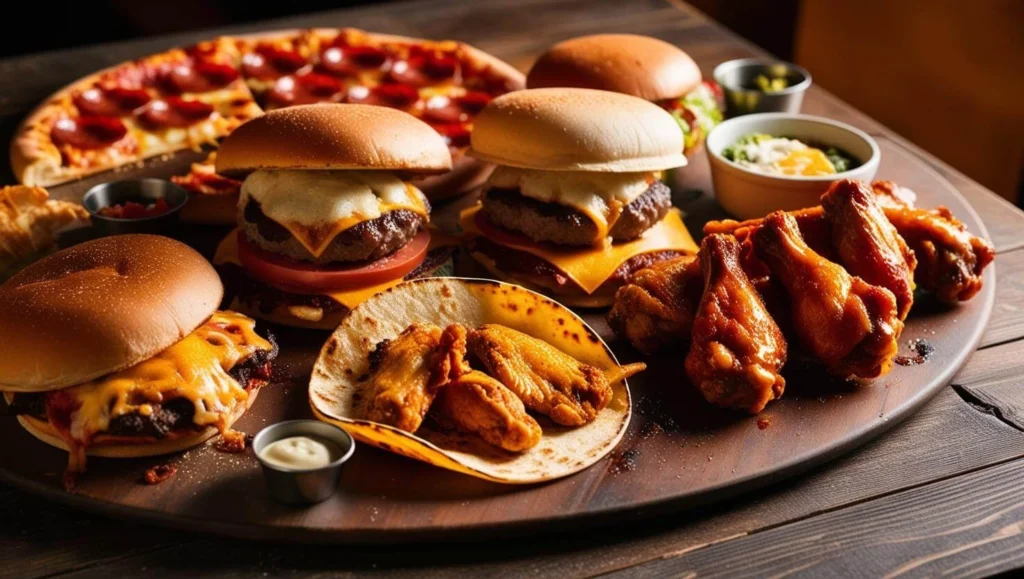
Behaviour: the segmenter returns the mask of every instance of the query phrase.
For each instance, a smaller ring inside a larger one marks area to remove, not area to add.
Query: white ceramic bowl
[[[792,210],[818,205],[821,196],[833,182],[843,179],[871,180],[875,177],[881,155],[876,142],[866,133],[849,125],[817,116],[785,113],[765,113],[736,117],[719,124],[707,137],[705,146],[709,159],[716,200],[727,212],[740,219],[758,218],[776,210]],[[833,175],[809,177],[768,175],[747,169],[723,158],[722,151],[743,137],[752,133],[761,133],[830,145],[844,150],[861,163],[857,168]]]

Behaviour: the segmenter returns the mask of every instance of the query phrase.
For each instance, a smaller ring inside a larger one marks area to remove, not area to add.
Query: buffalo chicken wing
[[[894,294],[887,289],[869,284],[860,278],[851,276],[843,267],[825,259],[806,245],[801,236],[794,218],[781,211],[769,215],[752,235],[751,240],[757,254],[769,267],[774,278],[785,287],[790,297],[793,323],[802,344],[822,362],[832,374],[844,377],[852,375],[872,379],[889,371],[898,348],[897,339],[904,325],[898,316]]]
[[[786,382],[779,373],[787,358],[786,341],[740,264],[740,245],[734,237],[723,235],[708,235],[701,244],[700,259],[705,287],[693,324],[691,348],[685,360],[686,373],[708,401],[718,406],[758,413],[772,400],[781,397]]]

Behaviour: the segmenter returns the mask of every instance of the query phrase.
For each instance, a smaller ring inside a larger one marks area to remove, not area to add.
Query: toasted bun
[[[449,171],[452,165],[449,150],[443,138],[427,124],[405,112],[385,107],[353,104],[312,104],[275,110],[244,123],[222,142],[216,158],[216,173],[237,177],[260,169],[301,169],[316,170],[361,169],[397,170],[428,174]]]
[[[136,441],[127,442],[123,437],[118,439],[116,443],[106,440],[101,434],[87,449],[87,455],[117,458],[130,458],[154,456],[179,452],[199,445],[219,433],[216,427],[208,427],[200,431],[181,436],[168,436],[163,439],[154,439],[150,437],[143,437]],[[20,415],[17,420],[29,433],[41,441],[68,452],[68,446],[49,422],[25,415]],[[252,389],[246,403],[235,408],[226,425],[228,429],[251,407],[258,395],[260,389]]]
[[[455,271],[457,276],[489,279],[520,286],[533,292],[549,296],[554,301],[565,306],[575,308],[609,308],[614,302],[614,297],[616,292],[622,284],[617,284],[611,291],[604,288],[596,294],[586,294],[581,288],[572,293],[566,292],[556,294],[537,284],[522,280],[497,268],[478,260],[471,254],[457,261]]]
[[[656,105],[638,98],[605,91],[571,88],[549,88],[512,92],[492,100],[474,122],[470,154],[477,158],[500,165],[543,170],[571,170],[617,172],[657,171],[686,165],[682,131],[669,113]]]
[[[527,88],[564,87],[588,88],[622,93],[651,101],[678,98],[696,88],[702,80],[700,69],[690,56],[675,46],[661,40],[645,36],[626,34],[600,34],[566,40],[553,46],[537,60],[527,75]]]
[[[0,287],[0,389],[27,392],[47,391],[75,385],[142,362],[186,337],[214,313],[222,298],[223,286],[214,269],[200,254],[178,241],[154,235],[121,235],[94,240],[60,251],[25,268]]]

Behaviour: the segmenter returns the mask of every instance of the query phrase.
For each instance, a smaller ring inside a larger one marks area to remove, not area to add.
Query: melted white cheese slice
[[[598,228],[593,242],[601,242],[606,238],[625,207],[645,192],[658,177],[653,173],[607,173],[568,171],[544,171],[498,166],[489,178],[488,187],[519,190],[522,195],[542,202],[555,203],[573,208],[590,218]]]
[[[429,217],[424,195],[414,186],[385,171],[263,170],[250,174],[242,184],[240,206],[244,207],[250,198],[257,201],[266,216],[286,228],[314,256],[318,258],[338,234],[359,223],[375,219],[390,211],[405,209]]]

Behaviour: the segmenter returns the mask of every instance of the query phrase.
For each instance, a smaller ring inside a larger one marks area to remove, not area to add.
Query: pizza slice
[[[54,185],[164,154],[216,142],[244,121],[262,113],[235,65],[240,57],[231,40],[221,38],[184,49],[177,49],[114,67],[81,80],[59,91],[34,111],[20,126],[12,143],[11,161],[16,176],[23,184],[45,186]]]

